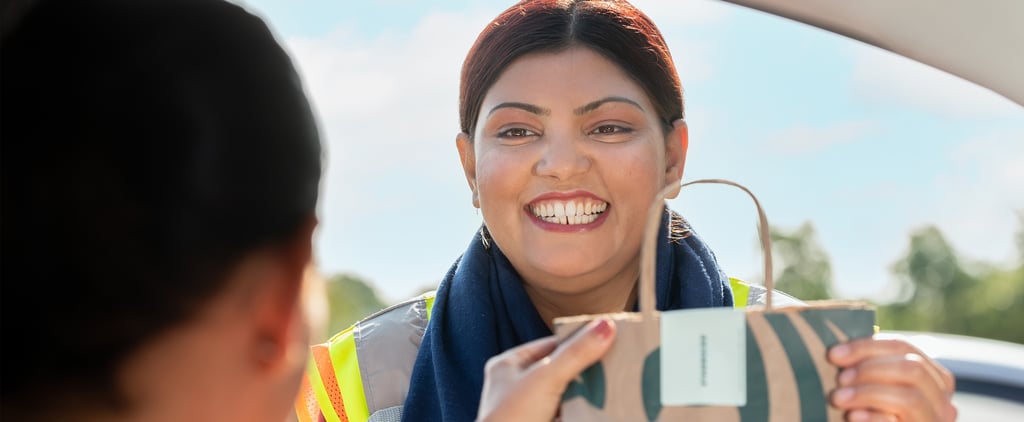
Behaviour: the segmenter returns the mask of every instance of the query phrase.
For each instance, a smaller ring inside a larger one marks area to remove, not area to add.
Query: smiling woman
[[[485,224],[433,296],[405,303],[359,324],[324,345],[313,347],[318,369],[310,374],[311,417],[335,415],[360,420],[381,412],[399,412],[417,420],[471,420],[476,417],[486,360],[520,344],[551,335],[551,320],[561,316],[622,311],[635,308],[641,237],[649,206],[664,187],[679,184],[684,167],[688,132],[684,122],[681,86],[667,46],[653,23],[630,3],[613,1],[526,1],[507,10],[482,32],[464,62],[460,95],[461,130],[455,140],[474,206],[480,208]],[[711,252],[678,215],[667,211],[659,251],[659,307],[666,309],[733,305],[729,284]],[[397,361],[375,360],[375,342],[394,343],[384,337],[409,335],[407,328],[393,330],[381,321],[396,319],[395,314],[420,315],[400,319],[417,321],[421,331],[431,318],[422,346],[412,344]],[[386,377],[362,368],[390,368]],[[358,356],[358,366],[342,356]],[[340,401],[330,391],[341,391]]]

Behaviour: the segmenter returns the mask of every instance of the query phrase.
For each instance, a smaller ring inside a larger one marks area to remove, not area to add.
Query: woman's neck
[[[637,271],[627,271],[584,292],[561,292],[533,287],[545,284],[531,282],[524,280],[524,288],[526,292],[541,318],[548,327],[554,331],[553,319],[568,316],[613,313],[631,311],[635,306],[637,300],[638,276]]]

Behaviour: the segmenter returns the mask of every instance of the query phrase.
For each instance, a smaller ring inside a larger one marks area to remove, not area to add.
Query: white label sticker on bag
[[[742,406],[746,404],[746,325],[745,312],[741,309],[708,308],[661,312],[660,389],[662,406]]]

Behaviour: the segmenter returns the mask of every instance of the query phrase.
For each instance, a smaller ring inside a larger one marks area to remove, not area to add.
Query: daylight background
[[[969,333],[1024,342],[999,322],[1014,320],[1002,312],[1024,310],[1024,107],[958,78],[876,48],[785,19],[711,0],[673,1],[638,0],[633,2],[652,17],[665,35],[683,81],[691,143],[684,180],[727,178],[747,185],[759,196],[776,231],[780,276],[798,296],[860,298],[891,306],[879,314],[883,326]],[[512,2],[372,0],[249,0],[238,2],[265,18],[294,58],[319,118],[327,149],[317,249],[320,272],[332,278],[332,300],[349,314],[333,322],[339,327],[375,309],[434,287],[480,226],[456,153],[458,78],[462,60],[481,28]],[[688,187],[670,206],[683,214],[715,251],[728,275],[759,283],[762,279],[753,205],[741,192],[719,186]],[[972,307],[959,311],[989,322],[958,322],[960,314],[947,314],[967,302]]]

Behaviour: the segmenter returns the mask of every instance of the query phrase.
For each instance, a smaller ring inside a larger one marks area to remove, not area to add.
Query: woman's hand
[[[550,421],[556,417],[563,393],[568,384],[585,369],[599,360],[610,349],[616,329],[614,323],[607,319],[598,319],[589,323],[560,345],[554,336],[543,338],[518,346],[488,360],[485,370],[485,378],[478,416],[479,421]]]
[[[851,422],[872,421],[954,421],[957,416],[957,410],[951,401],[955,386],[955,379],[949,371],[928,357],[917,348],[902,340],[892,339],[866,338],[835,346],[829,351],[828,358],[834,364],[842,368],[839,374],[838,387],[831,396],[831,402],[836,407],[847,411],[847,420]]]

